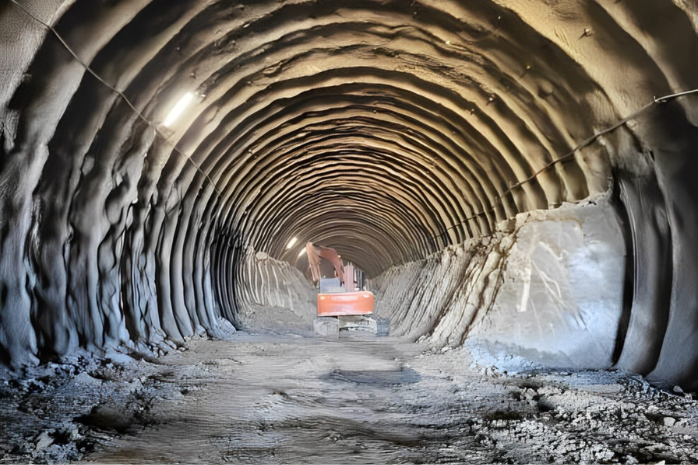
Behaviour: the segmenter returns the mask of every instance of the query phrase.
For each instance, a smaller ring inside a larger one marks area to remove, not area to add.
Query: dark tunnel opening
[[[689,2],[675,0],[544,2],[390,0],[178,1],[9,0],[0,7],[0,360],[15,371],[88,352],[101,356],[115,349],[155,354],[203,335],[223,340],[233,329],[312,328],[316,291],[310,284],[304,246],[308,240],[332,248],[367,274],[366,287],[376,294],[376,314],[390,323],[391,335],[439,350],[458,348],[561,370],[608,369],[637,373],[661,388],[698,389],[697,188],[697,8]]]

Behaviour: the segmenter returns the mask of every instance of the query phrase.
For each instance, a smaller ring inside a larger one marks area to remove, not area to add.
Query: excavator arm
[[[317,283],[321,277],[320,270],[320,259],[323,258],[329,261],[334,267],[341,284],[344,283],[344,266],[337,252],[333,249],[316,245],[311,242],[306,242],[306,251],[311,271],[313,282]]]

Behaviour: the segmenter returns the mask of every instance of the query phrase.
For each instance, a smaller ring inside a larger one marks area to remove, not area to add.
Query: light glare
[[[164,127],[170,127],[181,115],[193,99],[194,95],[190,92],[185,93],[177,103],[168,114],[163,123]]]
[[[286,248],[287,250],[292,248],[296,243],[297,241],[297,237],[293,237],[288,243]]]

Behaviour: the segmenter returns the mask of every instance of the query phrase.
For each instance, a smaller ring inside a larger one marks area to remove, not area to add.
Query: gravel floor
[[[698,405],[689,394],[656,390],[638,376],[610,371],[556,372],[532,370],[509,374],[476,363],[465,349],[433,353],[424,346],[388,338],[351,337],[337,340],[239,332],[226,341],[191,340],[184,351],[173,348],[168,355],[155,359],[114,354],[101,361],[84,356],[18,373],[0,372],[0,463],[58,463],[79,460],[102,463],[543,463],[553,462],[604,463],[698,463]]]

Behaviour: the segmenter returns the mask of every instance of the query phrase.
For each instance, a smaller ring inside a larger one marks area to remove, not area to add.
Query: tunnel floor
[[[103,463],[469,463],[592,462],[597,463],[698,462],[698,403],[688,394],[656,390],[639,377],[619,372],[528,371],[508,374],[474,362],[465,350],[434,352],[424,346],[391,338],[345,338],[334,340],[294,336],[238,332],[225,341],[191,340],[185,348],[156,359],[137,359],[117,354],[102,360],[78,357],[66,363],[45,365],[18,375],[4,372],[0,392],[3,429],[0,447],[0,463],[85,461]]]

